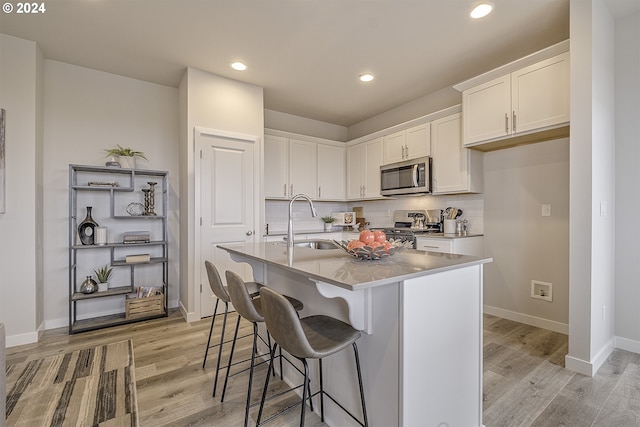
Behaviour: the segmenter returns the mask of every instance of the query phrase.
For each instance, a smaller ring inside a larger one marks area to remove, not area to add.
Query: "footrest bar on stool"
[[[295,407],[301,404],[301,401],[298,401],[276,413],[267,419],[256,425],[258,427],[266,424],[281,415],[286,413]],[[285,394],[295,390],[304,386],[302,383],[301,385],[294,387],[279,393],[271,396],[265,399],[265,402],[272,400]],[[257,402],[249,406],[259,405],[260,402]]]
[[[362,422],[357,418],[348,410],[342,405],[337,401],[329,394],[325,391],[322,392],[322,393],[335,403],[337,405],[347,414],[355,421],[359,424],[364,427],[364,423]],[[313,397],[321,393],[320,391],[316,391],[312,396]]]

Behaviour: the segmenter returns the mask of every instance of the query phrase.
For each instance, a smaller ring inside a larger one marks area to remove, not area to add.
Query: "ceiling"
[[[470,9],[478,0],[57,0],[44,2],[47,11],[39,14],[0,13],[0,32],[37,42],[45,58],[165,85],[177,87],[187,66],[264,87],[264,108],[345,126],[349,126],[410,101],[454,84],[558,42],[569,38],[569,0],[493,0],[495,12],[480,20],[469,19]],[[372,82],[364,84],[356,79],[362,72],[372,72],[377,77]],[[233,71],[228,64],[238,60],[245,62],[249,68],[242,72]],[[608,0],[615,3],[640,4],[640,0]]]

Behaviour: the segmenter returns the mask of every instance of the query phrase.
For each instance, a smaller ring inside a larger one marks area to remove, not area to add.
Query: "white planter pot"
[[[136,169],[136,157],[124,156],[119,156],[119,160],[118,161],[120,164],[122,168],[135,169]]]
[[[333,226],[332,223],[324,223],[324,231],[332,231]]]
[[[103,292],[108,290],[108,283],[104,282],[106,283],[98,283],[98,292]]]

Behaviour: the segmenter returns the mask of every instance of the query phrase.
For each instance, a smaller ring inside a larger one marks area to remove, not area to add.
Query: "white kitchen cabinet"
[[[461,140],[461,114],[458,113],[435,120],[431,123],[432,137],[432,194],[481,193],[483,186],[483,166],[482,157],[483,153],[463,147]]]
[[[483,236],[473,236],[471,237],[447,238],[442,238],[416,237],[416,249],[430,252],[434,252],[455,254],[479,256],[483,255]]]
[[[367,199],[380,197],[380,168],[383,158],[383,138],[376,138],[347,148],[347,197],[349,200],[356,199]]]
[[[315,199],[317,192],[317,144],[309,142],[269,135],[265,135],[264,154],[265,162],[264,166],[265,198],[289,198],[298,193],[304,193]]]
[[[318,144],[317,149],[317,192],[316,196],[318,200],[344,200],[346,192],[346,164],[345,147]]]
[[[383,156],[384,164],[402,161],[431,155],[431,140],[430,123],[426,123],[403,130],[384,136],[383,151]]]
[[[281,137],[269,135],[265,135],[264,144],[264,193],[266,198],[286,198],[288,194],[288,139]]]
[[[524,134],[567,124],[570,120],[569,101],[569,52],[563,53],[465,90],[462,92],[463,116],[464,120],[463,135],[465,146],[473,146],[483,142]]]

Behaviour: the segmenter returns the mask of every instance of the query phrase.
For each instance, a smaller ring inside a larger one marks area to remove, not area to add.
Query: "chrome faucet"
[[[287,248],[291,254],[292,251],[288,249],[293,249],[294,244],[293,233],[293,217],[292,213],[293,207],[293,203],[298,199],[305,199],[310,206],[312,217],[317,217],[317,213],[315,208],[311,200],[308,195],[302,194],[297,194],[292,197],[289,204],[288,219],[287,244]]]

